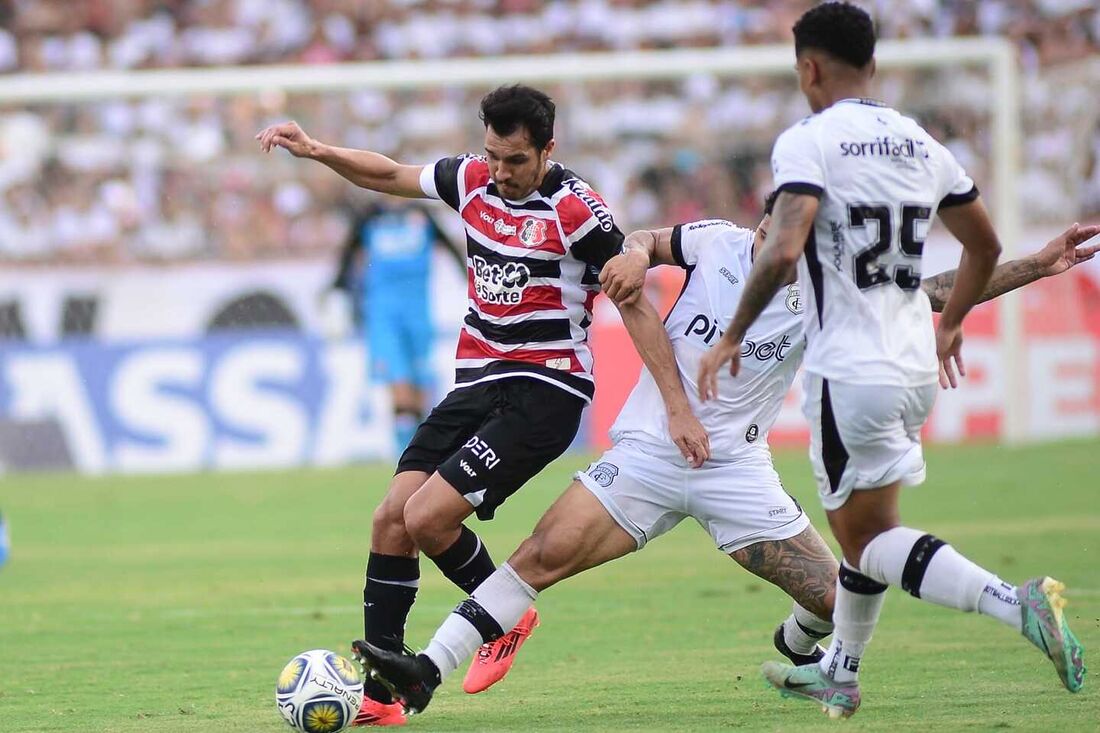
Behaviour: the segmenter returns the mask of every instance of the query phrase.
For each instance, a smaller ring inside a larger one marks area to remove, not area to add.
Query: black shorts
[[[567,449],[577,434],[585,401],[557,387],[528,377],[511,377],[455,389],[434,409],[420,426],[398,462],[397,473],[408,471],[437,472],[475,507],[479,519],[488,520],[506,499]]]

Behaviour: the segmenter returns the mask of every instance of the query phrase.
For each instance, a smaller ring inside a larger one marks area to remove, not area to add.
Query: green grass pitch
[[[371,512],[388,479],[387,468],[372,466],[335,470],[145,478],[5,477],[0,484],[0,506],[12,523],[12,558],[0,575],[0,731],[287,731],[272,701],[275,678],[285,661],[301,650],[322,647],[346,653],[349,640],[361,634],[361,590]],[[750,576],[716,551],[694,521],[687,523],[632,557],[566,582],[539,599],[543,624],[523,651],[509,678],[481,696],[463,695],[458,674],[409,727],[414,730],[826,730],[835,728],[813,705],[782,700],[764,687],[756,668],[774,655],[770,634],[790,606],[782,594]],[[1067,582],[1071,623],[1091,653],[1100,654],[1100,443],[1078,442],[1017,449],[989,446],[931,449],[928,484],[904,495],[906,523],[935,533],[1013,583],[1046,572]],[[990,619],[929,606],[893,589],[863,669],[864,706],[846,730],[884,730],[915,726],[936,730],[1097,730],[1100,726],[1100,679],[1095,671],[1081,694],[1071,696],[1060,687],[1050,664],[1016,634]],[[574,456],[555,463],[506,505],[492,523],[474,525],[502,562],[585,460]],[[426,560],[418,603],[409,622],[408,641],[420,647],[460,596]],[[778,453],[777,465],[787,485],[825,531],[803,451]]]

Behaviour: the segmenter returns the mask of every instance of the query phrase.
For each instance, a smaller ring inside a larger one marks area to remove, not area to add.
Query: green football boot
[[[1061,595],[1065,588],[1064,584],[1049,577],[1041,577],[1030,580],[1017,588],[1017,595],[1021,608],[1022,624],[1021,633],[1052,661],[1063,685],[1071,692],[1078,692],[1083,686],[1085,671],[1083,647],[1070,630],[1063,613],[1066,602]]]
[[[854,714],[860,706],[860,692],[857,680],[843,685],[825,674],[816,663],[798,666],[770,661],[761,665],[761,672],[770,685],[781,693],[782,697],[801,697],[818,703],[831,719],[846,718]]]

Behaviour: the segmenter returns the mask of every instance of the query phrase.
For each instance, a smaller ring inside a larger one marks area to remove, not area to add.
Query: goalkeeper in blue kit
[[[425,415],[428,390],[432,382],[430,358],[436,333],[431,311],[430,280],[433,252],[438,245],[444,247],[465,271],[465,255],[440,228],[424,206],[401,201],[376,203],[356,215],[343,250],[334,288],[348,292],[355,300],[357,319],[364,329],[369,349],[371,379],[389,387],[393,405],[395,451],[400,455]]]

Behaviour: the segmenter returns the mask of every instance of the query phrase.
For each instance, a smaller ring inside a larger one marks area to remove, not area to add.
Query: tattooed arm
[[[1078,247],[1100,232],[1100,225],[1084,226],[1075,224],[1046,244],[1043,249],[1029,256],[1007,262],[996,267],[990,280],[977,302],[988,301],[1040,279],[1060,274],[1085,261],[1092,259],[1100,249],[1100,241],[1079,249]],[[954,285],[957,270],[951,270],[922,280],[921,288],[929,298],[933,312],[941,312]]]

